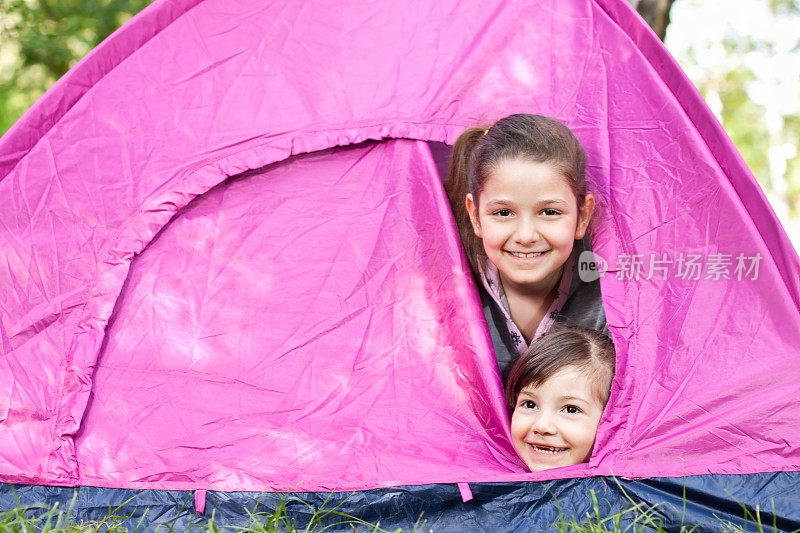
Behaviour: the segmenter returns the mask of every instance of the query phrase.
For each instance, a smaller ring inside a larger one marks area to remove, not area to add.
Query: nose
[[[538,434],[549,435],[555,434],[557,430],[555,426],[554,419],[551,414],[544,412],[540,412],[538,417],[534,421],[531,427],[531,432]]]
[[[515,237],[518,243],[525,245],[538,241],[540,237],[537,223],[531,216],[524,216],[519,218],[518,224],[516,230]]]

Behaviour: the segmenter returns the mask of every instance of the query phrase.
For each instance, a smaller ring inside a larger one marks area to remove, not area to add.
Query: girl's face
[[[522,289],[550,288],[559,280],[564,264],[571,254],[575,240],[583,237],[594,209],[594,198],[588,193],[581,209],[566,179],[549,164],[516,159],[507,159],[500,162],[488,178],[477,205],[471,195],[467,195],[467,206],[475,233],[482,241],[489,260],[498,268],[503,282],[515,284]]]
[[[531,385],[522,389],[517,399],[511,421],[511,431],[513,443],[518,454],[532,472],[581,463],[589,460],[594,442],[597,428],[604,406],[598,395],[593,378],[587,370],[569,365],[560,369],[537,388]]]

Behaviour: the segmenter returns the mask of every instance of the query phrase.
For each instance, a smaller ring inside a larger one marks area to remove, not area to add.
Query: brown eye
[[[564,411],[569,414],[577,414],[582,412],[580,408],[574,405],[568,405],[564,407]]]
[[[502,209],[495,211],[493,214],[497,216],[504,217],[512,216],[511,215],[511,211],[508,209]]]

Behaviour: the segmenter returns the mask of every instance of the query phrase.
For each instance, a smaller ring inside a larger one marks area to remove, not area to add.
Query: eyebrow
[[[563,401],[571,401],[576,400],[581,401],[586,403],[590,403],[589,401],[584,398],[575,396],[562,396],[560,399]]]
[[[537,208],[552,206],[556,206],[564,208],[569,208],[571,204],[567,201],[557,198],[545,198],[536,202],[535,204]],[[507,199],[494,199],[496,200],[491,200],[484,204],[486,209],[490,209],[498,207],[507,207],[505,206],[513,207],[517,205],[513,200]]]
[[[504,199],[500,199],[498,200],[492,200],[490,201],[485,204],[488,209],[488,207],[505,206],[512,206],[516,204],[511,200]]]
[[[571,204],[563,199],[557,198],[545,198],[537,201],[537,205],[555,205],[568,206]]]

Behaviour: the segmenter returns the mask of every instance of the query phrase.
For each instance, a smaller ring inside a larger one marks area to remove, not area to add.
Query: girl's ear
[[[583,205],[579,208],[578,221],[575,234],[575,239],[582,239],[585,235],[593,214],[595,207],[595,200],[592,194],[587,193],[585,197]]]
[[[482,238],[482,235],[477,211],[477,207],[475,203],[471,194],[467,194],[465,200],[466,208],[470,218],[473,228],[474,233],[478,238]]]

